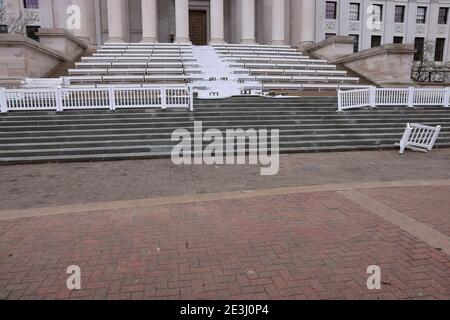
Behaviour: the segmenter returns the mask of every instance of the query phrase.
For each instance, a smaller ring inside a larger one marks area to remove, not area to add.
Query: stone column
[[[224,7],[223,0],[210,0],[211,22],[211,37],[210,44],[224,43]]]
[[[124,19],[122,9],[123,6],[122,1],[124,0],[107,0],[107,5],[108,27],[108,42],[124,42],[125,38],[124,29]]]
[[[71,0],[71,7],[70,14],[80,14],[80,21],[79,25],[73,26],[73,29],[69,29],[73,34],[88,44],[92,44],[96,43],[95,15],[95,2],[91,0]],[[67,27],[71,27],[69,24]]]
[[[272,38],[271,45],[285,45],[285,0],[272,0]]]
[[[241,0],[241,8],[242,12],[241,16],[242,22],[242,37],[241,44],[255,44],[255,0]]]
[[[67,23],[68,17],[67,11],[70,5],[71,5],[71,1],[69,0],[61,0],[57,1],[53,1],[52,4],[53,10],[52,12],[54,16],[53,18],[54,20],[54,28],[61,28],[68,29]]]
[[[157,4],[156,0],[142,0],[142,23],[143,37],[142,42],[157,42],[158,38],[157,33],[158,16],[157,11]]]
[[[307,0],[301,0],[300,36],[300,42],[298,47],[302,50],[314,43],[315,39],[315,5],[316,5],[315,1]]]
[[[180,43],[185,43],[190,42],[189,37],[189,0],[175,0],[175,5],[176,33],[175,42]]]

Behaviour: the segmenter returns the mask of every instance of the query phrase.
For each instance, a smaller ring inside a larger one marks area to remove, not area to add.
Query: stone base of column
[[[147,38],[143,38],[141,41],[141,43],[156,43],[159,41],[156,38],[152,37],[145,37]]]
[[[299,43],[297,47],[300,51],[304,51],[309,47],[312,45],[313,45],[313,41],[303,41]]]
[[[107,43],[123,43],[125,42],[123,38],[119,37],[109,37],[106,42]]]
[[[211,39],[209,43],[210,45],[215,44],[224,44],[225,42],[223,38],[213,38],[215,39]]]
[[[272,40],[270,44],[273,45],[285,45],[285,41],[283,40]]]
[[[176,37],[174,42],[177,43],[191,43],[190,39],[186,37]]]
[[[253,39],[242,39],[241,42],[241,44],[256,44],[256,41]]]

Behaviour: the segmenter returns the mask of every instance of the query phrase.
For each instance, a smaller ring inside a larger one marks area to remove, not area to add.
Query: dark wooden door
[[[195,10],[191,10],[189,13],[189,25],[190,39],[193,45],[207,45],[207,20],[206,11]]]

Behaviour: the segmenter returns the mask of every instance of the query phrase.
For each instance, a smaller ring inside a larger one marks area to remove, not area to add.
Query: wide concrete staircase
[[[113,112],[101,111],[65,111],[61,113],[47,112],[12,112],[0,115],[0,164],[44,162],[53,161],[85,161],[169,157],[173,146],[177,143],[171,141],[171,134],[175,129],[184,128],[193,130],[194,121],[203,121],[203,129],[216,128],[225,133],[226,129],[250,128],[259,129],[263,128],[280,130],[280,152],[292,152],[345,151],[395,148],[394,144],[400,140],[407,122],[416,122],[432,125],[443,125],[443,130],[437,142],[437,147],[450,147],[450,109],[440,108],[393,108],[363,109],[337,113],[336,97],[269,98],[257,97],[237,97],[224,100],[195,100],[195,112],[191,113],[185,109],[157,110],[153,109],[141,110],[122,110]]]

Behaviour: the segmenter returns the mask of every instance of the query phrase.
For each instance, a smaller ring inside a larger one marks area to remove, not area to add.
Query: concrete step
[[[184,109],[157,110],[147,109],[118,110],[114,112],[101,110],[65,111],[61,113],[51,112],[11,112],[0,115],[0,163],[5,164],[56,161],[84,161],[134,159],[158,157],[170,157],[175,142],[171,141],[172,132],[178,129],[185,129],[193,132],[194,121],[202,121],[203,129],[219,129],[225,134],[226,129],[278,129],[280,133],[280,152],[304,152],[358,150],[395,148],[395,143],[399,142],[407,122],[417,122],[432,125],[442,125],[443,129],[436,145],[440,147],[450,147],[450,109],[440,108],[417,108],[411,109],[403,107],[370,109],[366,108],[338,113],[336,109],[336,97],[277,99],[238,97],[219,101],[197,101],[195,112],[191,113]]]
[[[131,160],[141,159],[162,158],[168,158],[167,151],[151,150],[153,151],[141,152],[115,153],[101,153],[85,155],[68,155],[38,156],[29,156],[24,155],[13,157],[0,157],[0,164],[6,165],[40,163],[55,162],[74,162],[97,161]],[[371,150],[378,150],[395,149],[399,148],[391,144],[386,144],[370,145],[363,143],[365,144],[356,144],[350,147],[343,145],[322,146],[306,147],[284,147],[280,148],[280,153],[293,153],[316,152],[333,152]],[[443,143],[439,146],[447,148],[450,147],[450,143]]]
[[[171,123],[177,121],[182,122],[187,120],[194,121],[213,121],[219,119],[223,121],[244,120],[248,121],[271,120],[278,120],[282,121],[289,120],[316,120],[333,121],[337,120],[384,119],[388,120],[393,119],[403,119],[410,118],[413,120],[417,118],[428,120],[429,119],[441,119],[444,121],[450,119],[450,112],[446,113],[438,112],[401,113],[397,112],[381,113],[367,113],[351,114],[341,113],[319,112],[315,113],[311,111],[306,113],[302,112],[280,112],[262,113],[254,112],[251,114],[239,113],[235,112],[231,113],[227,112],[215,113],[197,113],[194,115],[185,115],[161,116],[149,114],[117,117],[112,116],[108,117],[88,116],[70,116],[64,117],[49,116],[38,119],[33,119],[21,117],[13,117],[4,118],[1,122],[1,128],[16,126],[36,126],[59,125],[72,125],[91,124],[95,123],[100,124],[113,124],[117,123],[121,124],[130,123]]]
[[[73,134],[61,135],[54,135],[50,136],[33,134],[20,136],[14,133],[7,136],[0,136],[0,144],[4,145],[8,144],[27,143],[32,143],[84,141],[126,140],[155,139],[170,139],[172,133],[165,130],[160,132],[138,133],[127,133],[113,132],[109,133],[105,132],[94,133],[90,132],[84,135],[77,131],[70,132]],[[307,130],[303,129],[285,129],[279,130],[281,137],[293,135],[294,136],[314,136],[337,135],[346,136],[344,135],[361,134],[385,134],[385,133],[401,135],[404,131],[404,127],[393,127],[387,128],[383,127],[373,128],[362,128],[357,127],[353,128],[338,128],[324,129],[320,128]],[[191,132],[194,129],[190,128]]]
[[[439,124],[444,126],[450,124],[450,118],[420,119],[420,117],[407,117],[395,119],[384,119],[380,118],[372,119],[334,119],[330,121],[325,121],[321,119],[292,119],[288,120],[270,119],[244,120],[209,120],[203,121],[203,128],[210,128],[274,128],[290,126],[320,126],[318,127],[330,126],[339,127],[344,126],[377,125],[381,126],[385,125],[390,126],[394,125],[405,126],[407,122],[419,122],[425,124]],[[34,131],[54,131],[77,130],[94,130],[101,129],[105,130],[122,129],[138,129],[165,128],[169,130],[173,128],[188,128],[193,126],[193,121],[170,121],[166,122],[143,122],[121,123],[100,123],[78,124],[61,124],[55,125],[51,124],[44,126],[23,125],[7,126],[1,126],[0,133]]]
[[[0,150],[0,158],[24,156],[43,156],[84,155],[108,153],[117,153],[119,154],[128,153],[151,152],[156,151],[162,153],[166,152],[166,156],[170,157],[173,147],[177,144],[176,142],[162,141],[157,142],[155,141],[141,141],[132,143],[128,142],[123,143],[117,142],[106,142],[102,145],[86,145],[82,146],[64,147],[64,143],[60,147],[50,148],[32,146],[23,149],[11,150],[4,149]],[[325,140],[312,140],[308,141],[290,140],[280,140],[280,148],[314,148],[320,146],[326,146],[331,147],[335,145],[352,149],[355,145],[379,146],[377,145],[390,145],[394,146],[400,139],[394,136],[383,137],[381,138],[374,137],[363,136],[359,137],[347,138],[344,139],[337,137],[333,139]],[[448,137],[438,139],[438,145],[445,145],[450,144],[450,140]],[[203,146],[209,145],[206,142]]]
[[[130,128],[128,125],[123,128],[108,128],[92,129],[94,128],[82,129],[78,128],[62,130],[50,130],[44,127],[37,127],[29,131],[14,131],[0,132],[0,138],[17,137],[31,137],[40,136],[44,137],[63,136],[86,134],[135,134],[140,133],[144,134],[153,133],[171,133],[177,129],[182,129],[193,130],[192,124],[187,126],[161,127],[154,127],[150,126],[146,127]],[[305,124],[279,124],[275,126],[259,125],[243,125],[238,128],[245,130],[250,128],[259,129],[299,130],[314,131],[321,129],[338,130],[349,129],[347,130],[366,129],[377,129],[388,130],[392,128],[400,130],[404,130],[406,123],[398,122],[394,123],[386,122],[381,124],[367,123],[360,124],[356,123],[327,123]],[[212,127],[203,126],[204,131],[211,128],[222,130],[232,127],[220,125]],[[446,125],[446,123],[429,121],[420,123],[436,126],[437,125]],[[443,127],[442,132],[446,132],[449,127]]]

